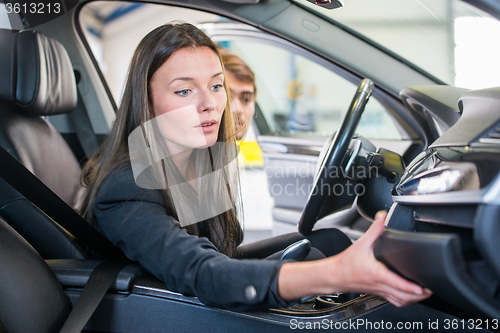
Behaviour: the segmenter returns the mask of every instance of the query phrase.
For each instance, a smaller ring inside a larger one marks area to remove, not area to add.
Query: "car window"
[[[80,12],[79,21],[86,40],[89,45],[117,105],[120,104],[129,65],[134,51],[142,38],[152,30],[161,25],[173,21],[185,21],[196,25],[205,22],[215,22],[221,20],[220,16],[200,11],[183,8],[153,4],[116,1],[92,1],[84,6]]]
[[[249,65],[256,75],[257,92],[257,102],[273,134],[290,136],[296,134],[303,135],[324,136],[332,134],[339,126],[349,106],[356,89],[356,85],[334,72],[303,56],[286,49],[271,44],[245,40],[239,41],[230,40],[222,43],[229,51],[238,55]],[[359,134],[371,139],[401,139],[401,134],[396,126],[393,118],[379,101],[372,96],[368,103],[357,130]]]
[[[314,61],[285,48],[253,40],[237,39],[221,43],[247,62],[256,75],[258,92],[257,102],[271,131],[278,135],[300,135],[327,136],[332,134],[340,125],[356,89],[356,85]],[[84,6],[80,16],[83,31],[117,104],[120,103],[128,66],[134,50],[142,37],[157,26],[173,20],[184,20],[198,25],[204,23],[229,21],[220,16],[184,8],[147,4],[95,1]],[[401,139],[401,135],[396,126],[393,118],[380,102],[371,97],[356,132],[370,139]],[[96,16],[102,19],[96,22]]]
[[[379,45],[388,51],[413,64],[447,84],[474,89],[486,88],[500,85],[500,66],[498,60],[500,53],[496,41],[500,32],[500,22],[485,12],[473,6],[475,1],[443,0],[389,0],[379,1],[367,0],[345,1],[342,8],[331,10],[316,5],[307,0],[292,0],[300,5],[342,25],[344,29],[350,30],[363,38]]]
[[[22,21],[19,15],[18,7],[14,8],[12,3],[9,4],[7,8],[4,3],[0,3],[0,29],[17,30],[22,30],[23,26]]]

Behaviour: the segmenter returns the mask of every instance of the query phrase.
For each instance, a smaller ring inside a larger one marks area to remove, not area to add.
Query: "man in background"
[[[244,139],[250,126],[255,113],[255,103],[256,89],[254,73],[242,59],[236,55],[228,53],[225,49],[221,49],[220,51],[222,59],[226,72],[226,80],[231,91],[231,108],[235,121],[235,129],[236,139],[240,140]]]

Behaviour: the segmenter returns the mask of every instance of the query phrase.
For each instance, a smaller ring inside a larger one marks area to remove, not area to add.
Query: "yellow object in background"
[[[244,166],[247,167],[247,166],[260,167],[264,166],[264,161],[262,157],[262,152],[256,140],[238,140],[237,143],[241,151],[244,161]]]
[[[288,91],[289,97],[292,101],[296,101],[303,93],[303,87],[302,82],[296,79],[294,79],[288,83]]]

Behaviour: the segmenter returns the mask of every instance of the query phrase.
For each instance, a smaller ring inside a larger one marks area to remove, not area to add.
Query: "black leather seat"
[[[77,98],[76,82],[71,62],[65,48],[57,41],[34,31],[24,31],[20,32],[0,29],[0,144],[63,200],[76,210],[80,202],[82,187],[80,182],[81,168],[73,153],[63,138],[44,116],[68,113],[76,108]],[[45,259],[83,258],[83,252],[74,242],[72,237],[30,203],[26,198],[0,179],[0,216],[27,240]]]
[[[0,272],[0,324],[8,333],[51,332],[56,332],[60,330],[71,310],[71,304],[62,287],[49,267],[33,248],[8,225],[0,219],[0,261],[2,265]]]

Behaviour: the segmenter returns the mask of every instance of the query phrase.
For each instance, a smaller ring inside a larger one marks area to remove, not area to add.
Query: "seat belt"
[[[62,227],[79,239],[100,255],[108,259],[99,264],[91,274],[80,296],[62,328],[61,332],[67,333],[72,332],[81,332],[87,322],[97,307],[111,285],[116,279],[121,269],[131,262],[122,252],[91,226],[78,214],[44,184],[2,146],[0,145],[0,178],[3,179]]]
[[[130,262],[128,258],[106,238],[98,232],[86,221],[34,175],[21,163],[0,145],[0,177],[3,179],[62,227],[87,245],[98,254],[107,259],[123,262]]]
[[[87,159],[90,159],[97,150],[99,145],[97,138],[93,130],[92,126],[81,97],[80,93],[78,91],[78,101],[76,107],[73,111],[68,114],[69,119],[75,131],[77,138],[81,145]]]
[[[105,260],[98,265],[92,272],[83,290],[60,331],[60,333],[76,333],[81,332],[110,287],[117,277],[119,273],[127,264]]]

